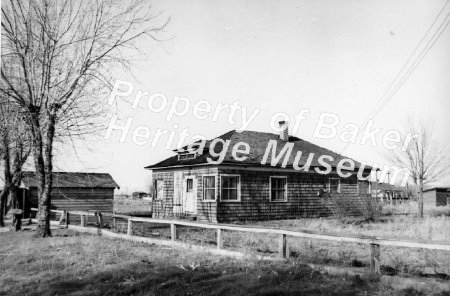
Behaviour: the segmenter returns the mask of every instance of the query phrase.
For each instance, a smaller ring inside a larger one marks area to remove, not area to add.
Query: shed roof
[[[106,173],[93,173],[71,172],[53,172],[53,183],[52,187],[56,188],[69,187],[96,188],[120,188],[118,184],[114,180],[110,174]],[[37,187],[37,180],[35,172],[28,171],[24,171],[22,181],[23,185],[28,188]]]
[[[450,191],[450,186],[435,186],[428,188],[425,190],[423,191],[425,192],[435,190]]]
[[[235,165],[260,166],[273,167],[270,165],[272,157],[270,153],[265,166],[260,164],[270,141],[274,139],[277,143],[277,156],[287,142],[281,140],[277,134],[263,132],[249,131],[244,131],[240,132],[233,130],[217,137],[225,141],[229,140],[230,144],[222,164]],[[309,154],[315,154],[311,163],[311,167],[320,167],[318,160],[320,156],[325,155],[333,157],[333,161],[326,160],[334,169],[342,159],[350,159],[350,158],[296,137],[289,136],[289,142],[294,144],[292,152],[287,163],[286,168],[292,168],[297,152],[303,152],[299,162],[300,166],[306,164]],[[167,168],[181,166],[188,166],[204,164],[208,164],[207,157],[217,161],[218,157],[213,157],[210,152],[210,145],[215,138],[210,140],[206,141],[204,153],[193,159],[189,159],[179,160],[177,154],[153,165],[144,168],[148,169]],[[249,144],[250,148],[250,152],[247,158],[243,161],[236,160],[232,155],[232,149],[238,142],[243,142]],[[222,149],[222,144],[218,143],[214,149],[218,154]],[[358,162],[353,160],[355,164],[355,171],[362,165]],[[370,170],[371,166],[365,166],[365,169]],[[276,167],[281,167],[281,161]],[[181,149],[185,151],[187,146]]]

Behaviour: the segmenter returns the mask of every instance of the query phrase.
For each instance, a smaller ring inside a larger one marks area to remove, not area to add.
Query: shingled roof
[[[53,172],[53,188],[72,187],[95,188],[120,188],[118,184],[114,180],[110,174],[106,173],[92,173],[70,172]],[[37,180],[35,172],[24,171],[22,180],[24,187],[30,188],[31,187],[37,187]]]
[[[230,143],[222,165],[229,165],[262,166],[271,167],[271,152],[265,165],[260,165],[269,143],[269,141],[273,140],[277,141],[277,156],[287,142],[280,139],[279,135],[270,133],[251,131],[244,131],[240,132],[233,130],[217,137],[225,141],[229,139]],[[310,167],[320,167],[318,160],[320,156],[325,155],[333,157],[333,161],[326,160],[331,166],[335,168],[340,160],[349,158],[299,138],[291,136],[289,136],[289,142],[294,144],[292,152],[287,163],[287,168],[292,168],[297,152],[301,150],[302,154],[299,163],[300,166],[306,164],[309,154],[314,152],[314,156]],[[214,139],[206,141],[204,153],[193,159],[189,159],[179,160],[178,155],[173,156],[155,164],[144,168],[148,169],[167,168],[171,167],[199,165],[203,164],[208,165],[207,159],[208,157],[215,161],[219,158],[211,156],[209,145]],[[240,142],[244,142],[250,145],[250,152],[247,159],[243,161],[238,161],[233,158],[232,153],[233,146]],[[222,149],[222,145],[218,143],[214,148],[215,153],[219,153]],[[353,160],[355,164],[355,171],[362,165],[358,162]],[[364,170],[369,170],[372,168],[366,165]],[[186,151],[187,146],[185,146],[180,151]],[[276,167],[281,167],[281,160]]]

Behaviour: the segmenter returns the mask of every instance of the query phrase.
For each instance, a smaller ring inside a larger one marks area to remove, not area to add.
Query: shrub
[[[364,217],[365,220],[370,221],[376,221],[381,217],[382,213],[383,207],[382,203],[375,198],[370,196],[362,196],[354,198],[346,196],[336,196],[330,197],[330,195],[326,193],[321,196],[321,202],[333,215],[339,219],[342,219],[349,216],[359,216]]]
[[[335,196],[331,197],[328,193],[324,193],[320,198],[323,205],[331,212],[333,216],[337,217],[338,219],[342,219],[351,215],[359,215],[359,211],[357,206],[355,206],[355,202],[351,199],[344,196]]]
[[[362,197],[358,197],[361,207],[362,207],[361,212],[366,221],[378,221],[381,216],[382,216],[383,210],[383,203],[378,200],[377,198],[370,196],[360,196]]]

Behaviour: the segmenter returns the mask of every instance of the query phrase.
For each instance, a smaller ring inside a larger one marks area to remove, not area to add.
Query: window
[[[330,178],[329,181],[329,192],[332,193],[340,193],[340,179],[338,178]]]
[[[163,192],[164,185],[164,181],[162,180],[155,180],[156,199],[163,199],[164,195],[163,197],[164,190]]]
[[[216,192],[216,180],[215,176],[204,176],[203,179],[203,200],[215,200]]]
[[[186,192],[191,192],[193,189],[193,180],[192,178],[188,178],[187,180],[186,178]]]
[[[221,201],[239,201],[240,199],[239,192],[240,180],[240,176],[221,175]]]
[[[179,160],[183,160],[194,159],[196,158],[196,153],[185,153],[183,154],[179,154],[178,157]]]
[[[287,177],[270,177],[270,201],[286,201],[287,199]]]

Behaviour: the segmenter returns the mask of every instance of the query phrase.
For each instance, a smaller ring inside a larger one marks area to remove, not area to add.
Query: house
[[[450,187],[432,187],[425,190],[424,191],[423,196],[424,206],[445,206],[450,205]]]
[[[288,123],[280,122],[282,129],[280,135],[269,133],[250,131],[231,131],[206,142],[197,142],[178,150],[174,150],[177,154],[153,165],[144,168],[152,171],[153,187],[153,204],[152,208],[154,217],[168,217],[191,218],[196,220],[216,223],[243,220],[264,220],[327,215],[329,213],[321,198],[321,193],[325,192],[332,198],[343,198],[356,199],[360,195],[367,195],[367,188],[362,188],[365,182],[358,182],[357,171],[362,169],[362,175],[367,176],[371,169],[355,162],[355,168],[344,170],[350,177],[343,178],[337,174],[338,163],[346,157],[301,139],[288,135]],[[319,173],[315,170],[325,168],[320,156],[328,156],[334,160],[327,160],[331,170],[329,174]],[[281,154],[281,163],[272,164]],[[287,155],[286,147],[293,150]],[[299,152],[303,153],[298,157]],[[301,166],[302,170],[297,170]]]
[[[409,187],[404,187],[382,182],[370,182],[370,188],[371,196],[377,197],[381,201],[385,203],[392,204],[400,204],[411,200],[412,196],[412,191],[407,188]]]
[[[53,182],[51,194],[51,209],[75,211],[88,211],[113,212],[113,206],[114,190],[120,186],[114,181],[110,174],[104,173],[59,172],[53,172]],[[23,188],[24,198],[26,213],[32,207],[38,207],[38,195],[37,180],[35,172],[24,171],[23,175],[21,188]]]

